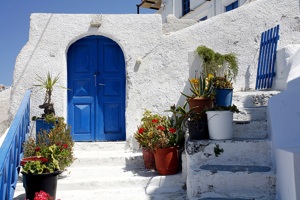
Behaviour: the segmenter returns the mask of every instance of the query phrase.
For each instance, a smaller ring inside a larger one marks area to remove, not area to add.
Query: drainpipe
[[[214,0],[214,16],[216,16],[217,15],[216,10],[217,3],[216,0]]]
[[[139,7],[138,3],[136,6],[137,6],[137,14],[140,14]]]

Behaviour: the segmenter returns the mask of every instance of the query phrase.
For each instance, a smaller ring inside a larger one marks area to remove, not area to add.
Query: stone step
[[[233,104],[235,104],[238,108],[247,107],[266,106],[268,105],[268,100],[273,96],[281,92],[279,91],[234,91],[233,96]]]
[[[251,165],[263,165],[270,166],[272,162],[271,159],[271,152],[270,141],[267,139],[245,139],[241,140],[199,140],[187,141],[186,145],[187,161],[189,167],[197,166],[205,164],[220,164],[218,163],[234,165],[232,164]],[[224,150],[218,155],[214,154],[216,150]]]
[[[238,108],[240,112],[238,113],[234,113],[233,117],[234,121],[266,121],[267,119],[267,106],[260,106],[258,107],[238,107]]]
[[[276,175],[274,171],[271,167],[267,166],[241,165],[199,165],[198,167],[190,168],[188,175],[187,184],[187,191],[189,199],[196,198],[206,198],[210,197],[217,198],[225,198],[259,199],[270,199],[275,199],[276,194]]]
[[[59,176],[56,198],[64,200],[73,199],[71,200],[92,199],[139,199],[143,200],[150,199],[186,199],[185,180],[181,172],[175,175],[161,176],[154,170],[150,171],[145,169],[141,152],[132,152],[125,147],[125,142],[109,143],[78,143],[76,142],[74,146],[74,154],[77,159],[65,172]],[[15,192],[14,199],[25,200],[25,190],[22,183],[22,175],[20,174]]]
[[[233,121],[233,133],[234,138],[262,138],[260,139],[268,138],[268,125],[267,121]]]
[[[130,148],[127,147],[127,143],[123,141],[119,141],[121,142],[75,142],[74,145],[74,151],[99,151],[103,152],[108,151],[123,151]]]
[[[136,168],[140,168],[144,167],[143,159],[142,154],[141,152],[135,152],[135,153],[128,150],[104,151],[86,150],[88,151],[74,151],[74,155],[76,159],[72,164],[72,167],[79,167],[84,166],[88,163],[89,166],[103,166],[120,165],[125,167],[128,169]]]

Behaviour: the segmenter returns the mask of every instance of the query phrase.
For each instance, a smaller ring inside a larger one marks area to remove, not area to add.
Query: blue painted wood
[[[68,54],[68,86],[71,90],[68,91],[68,122],[72,128],[73,139],[76,141],[95,141],[118,140],[125,140],[126,136],[125,131],[125,62],[123,52],[117,43],[108,38],[100,36],[89,36],[74,43],[70,48]]]
[[[257,72],[257,76],[255,89],[257,90],[270,88],[272,87],[273,79],[274,75],[275,77],[275,69],[276,57],[277,43],[279,39],[279,25],[277,25],[277,26],[266,31],[262,33],[261,38],[260,50],[259,55]]]
[[[1,147],[0,148],[0,199],[7,200],[13,200],[14,191],[18,178],[19,168],[19,164],[22,156],[23,150],[22,145],[27,137],[29,131],[30,117],[30,97],[31,91],[27,90],[18,111],[15,116],[10,127]]]

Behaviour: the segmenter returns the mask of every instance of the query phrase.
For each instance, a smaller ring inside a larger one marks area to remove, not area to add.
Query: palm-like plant
[[[198,78],[189,79],[190,87],[191,85],[190,91],[193,93],[190,95],[182,94],[189,99],[198,97],[199,98],[212,98],[214,97],[213,82],[213,77],[211,76],[204,78],[200,75],[200,77]]]
[[[52,94],[54,86],[58,83],[59,77],[59,73],[57,76],[53,76],[50,72],[47,72],[46,78],[43,77],[38,75],[37,76],[36,80],[40,83],[33,86],[37,87],[41,89],[39,90],[44,89],[46,90],[44,102],[42,105],[39,105],[39,108],[44,109],[44,114],[41,116],[44,117],[50,114],[55,115],[55,112],[54,107],[52,101]],[[68,89],[64,87],[60,86],[59,87],[66,89]]]

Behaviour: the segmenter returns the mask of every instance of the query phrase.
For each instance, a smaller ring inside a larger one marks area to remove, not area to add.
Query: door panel
[[[123,52],[117,43],[107,38],[98,36],[91,36],[82,39],[76,42],[69,48],[68,55],[68,88],[72,90],[68,90],[68,123],[71,124],[73,137],[76,141],[92,141],[121,140],[125,140],[126,136],[125,131],[125,64]]]
[[[98,118],[97,124],[99,125],[98,130],[100,134],[99,138],[102,140],[105,138],[105,140],[125,140],[125,66],[124,57],[122,51],[118,45],[111,40],[107,39],[98,43],[98,49],[102,49],[101,50],[98,55],[99,61],[98,69],[99,75],[98,101],[100,111],[99,114],[103,114]]]

